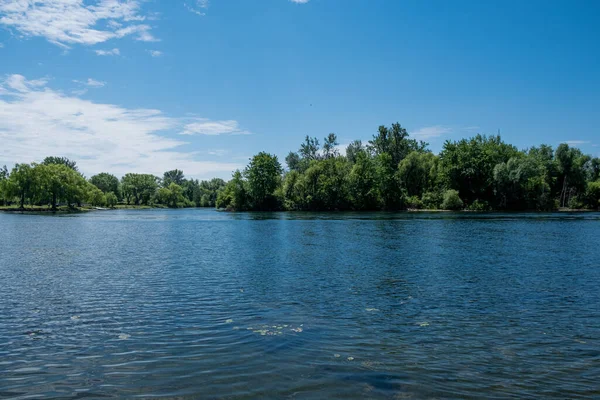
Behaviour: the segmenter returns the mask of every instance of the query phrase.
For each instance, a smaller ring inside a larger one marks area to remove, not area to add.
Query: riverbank
[[[140,210],[167,209],[169,208],[162,205],[135,205],[119,204],[111,208],[97,207],[90,206],[76,207],[61,206],[54,210],[48,206],[30,206],[23,208],[16,206],[0,206],[0,212],[21,213],[58,213],[62,214],[77,213],[81,213],[93,211],[128,210]],[[461,210],[425,209],[405,209],[396,212],[421,213],[477,213],[483,211]],[[559,208],[550,212],[570,213],[571,212],[599,212],[600,210],[588,209],[581,209]],[[487,213],[502,212],[534,213],[539,212],[534,210],[516,211],[492,210],[483,212]],[[227,212],[237,212],[232,210],[222,209],[215,209],[216,211]],[[324,213],[335,213],[338,211],[321,211]],[[204,209],[208,207],[183,207],[186,208],[199,208]],[[307,210],[304,212],[316,212]],[[273,211],[276,212],[286,212],[284,211]]]
[[[60,206],[53,210],[50,206],[27,206],[21,209],[18,205],[4,206],[0,206],[0,212],[21,213],[78,213],[94,211],[126,210],[138,210],[161,209],[169,208],[162,205],[156,205],[152,206],[148,205],[138,205],[118,204],[113,207],[104,207],[86,206],[78,207]],[[188,208],[201,208],[199,207],[185,207]]]

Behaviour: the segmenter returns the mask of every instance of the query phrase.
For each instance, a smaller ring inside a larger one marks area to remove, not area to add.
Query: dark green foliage
[[[121,185],[123,195],[128,205],[132,202],[136,205],[148,205],[155,193],[158,187],[158,182],[159,180],[156,176],[148,174],[142,174],[128,173],[122,178]]]
[[[460,197],[458,191],[453,189],[449,189],[444,193],[443,200],[441,205],[442,209],[449,210],[459,210],[463,208],[463,202]]]
[[[357,159],[358,158],[360,154],[366,154],[366,150],[361,141],[359,140],[355,140],[347,146],[346,151],[346,157],[348,161],[352,164],[356,163]]]
[[[240,211],[249,209],[247,184],[244,180],[242,174],[239,170],[236,170],[233,175],[231,180],[226,185],[218,194],[216,202],[216,207],[221,209],[236,210]]]
[[[331,133],[325,138],[323,146],[323,157],[326,158],[330,158],[335,157],[339,155],[339,152],[336,147],[339,143],[338,143],[336,134],[335,133]]]
[[[285,161],[290,171],[296,171],[300,170],[301,166],[301,161],[300,156],[297,154],[299,153],[291,152],[286,156]]]
[[[42,162],[43,165],[53,165],[51,164],[59,165],[63,165],[73,170],[78,172],[78,168],[75,161],[72,161],[65,157],[56,157],[50,156],[52,157],[46,157]]]
[[[164,173],[162,181],[162,187],[167,188],[172,183],[174,183],[180,186],[184,184],[185,180],[183,171],[176,169],[174,170],[168,171]]]
[[[463,139],[457,142],[446,141],[440,156],[440,170],[442,181],[445,187],[458,190],[460,196],[468,205],[477,200],[493,204],[495,198],[494,187],[494,169],[497,164],[505,162],[519,154],[518,150],[513,146],[504,143],[499,136],[486,136],[478,135],[470,139]]]
[[[116,195],[120,192],[120,184],[119,179],[115,176],[111,174],[107,173],[101,173],[91,177],[89,181],[104,193],[108,193],[111,192]]]
[[[122,194],[127,204],[178,207],[214,207],[230,210],[311,210],[315,211],[437,209],[480,211],[501,210],[515,211],[530,210],[554,210],[561,207],[596,209],[600,208],[600,159],[583,154],[579,149],[561,143],[555,151],[551,146],[543,145],[522,151],[502,141],[499,136],[478,136],[457,141],[446,141],[439,156],[427,151],[427,144],[410,138],[408,132],[397,123],[390,127],[380,126],[377,133],[366,147],[358,140],[348,145],[344,157],[338,153],[338,137],[332,133],[325,137],[322,149],[318,139],[307,136],[297,152],[290,152],[285,159],[289,170],[284,171],[276,156],[262,151],[254,156],[243,172],[236,171],[229,182],[218,179],[203,181],[185,178],[183,171],[176,169],[164,173],[162,180],[153,175],[128,173],[119,181],[115,176],[105,173],[94,175],[88,183],[77,170],[76,163],[65,158],[47,157],[42,164],[17,164],[10,173],[6,167],[0,169],[0,205],[41,206],[80,205],[84,202],[96,206],[114,207]]]
[[[281,175],[283,170],[276,156],[264,152],[260,152],[250,160],[250,163],[244,171],[244,175],[248,182],[248,191],[251,208],[255,210],[277,210],[279,206],[275,193],[276,189],[281,186]]]
[[[112,208],[116,206],[118,202],[118,199],[114,192],[110,192],[105,194],[106,206]]]

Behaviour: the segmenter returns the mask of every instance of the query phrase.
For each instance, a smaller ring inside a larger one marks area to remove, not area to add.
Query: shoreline
[[[425,209],[411,209],[392,211],[379,210],[359,211],[348,210],[338,211],[289,210],[265,211],[232,211],[224,209],[218,209],[210,207],[192,207],[172,208],[157,206],[147,206],[121,205],[113,208],[88,207],[66,208],[59,208],[56,210],[44,207],[25,208],[3,207],[0,206],[0,212],[24,214],[75,214],[99,211],[138,210],[145,210],[168,209],[174,210],[179,209],[210,209],[219,212],[227,212],[236,213],[240,212],[249,213],[272,212],[274,213],[285,212],[314,213],[331,214],[348,212],[355,213],[371,213],[375,212],[388,213],[468,213],[475,214],[479,213],[483,214],[490,213],[527,214],[552,213],[589,213],[600,212],[600,209],[570,209],[564,208],[548,211],[525,210],[521,211],[495,210],[483,211],[461,210]]]

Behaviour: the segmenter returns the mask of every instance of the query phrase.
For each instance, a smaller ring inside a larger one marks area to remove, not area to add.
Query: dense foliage
[[[555,150],[546,144],[521,151],[502,141],[499,136],[477,136],[456,141],[446,141],[439,155],[433,154],[424,142],[415,141],[399,123],[389,127],[381,126],[367,145],[357,140],[346,147],[345,155],[341,155],[336,135],[332,133],[325,137],[322,148],[318,139],[307,136],[296,152],[290,152],[285,159],[288,169],[284,170],[276,155],[261,152],[253,157],[244,171],[235,171],[229,183],[219,179],[204,181],[186,179],[182,170],[166,171],[162,178],[149,174],[127,173],[120,179],[108,173],[100,173],[86,180],[79,171],[75,162],[62,157],[48,157],[40,164],[18,164],[10,171],[5,167],[0,169],[0,204],[13,204],[22,208],[26,205],[73,206],[84,203],[95,206],[113,207],[120,203],[144,206],[188,207],[214,207],[232,210],[376,210],[435,209],[484,211],[489,210],[551,210],[559,208],[596,209],[600,206],[600,159],[583,154],[579,149],[561,143]]]
[[[328,134],[321,147],[318,139],[307,136],[297,152],[290,152],[285,159],[288,169],[282,173],[278,157],[260,152],[243,172],[237,171],[218,198],[217,207],[238,210],[378,210],[433,209],[486,211],[491,210],[551,210],[560,208],[597,209],[600,205],[600,159],[583,154],[579,149],[562,144],[555,150],[547,144],[522,151],[501,140],[500,136],[478,135],[472,138],[446,142],[439,155],[433,154],[424,142],[415,141],[399,123],[389,127],[381,126],[367,145],[357,140],[347,146],[345,155],[340,155],[337,149],[338,143],[335,134]]]
[[[0,168],[0,205],[13,204],[24,210],[25,206],[49,206],[52,210],[62,206],[73,208],[84,204],[97,207],[116,207],[120,202],[129,205],[180,207],[215,207],[217,195],[225,186],[225,182],[219,178],[208,181],[189,180],[185,178],[181,170],[166,171],[162,179],[149,174],[128,173],[120,180],[110,173],[101,173],[93,176],[88,180],[79,172],[75,162],[61,157],[48,157],[40,164],[17,164],[10,172],[6,167]]]

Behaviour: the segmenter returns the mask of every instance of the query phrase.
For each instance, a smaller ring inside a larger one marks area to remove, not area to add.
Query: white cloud
[[[410,132],[410,136],[416,139],[421,140],[425,140],[442,136],[442,135],[452,133],[454,129],[439,125],[424,127],[412,132]]]
[[[163,53],[161,51],[155,50],[147,50],[148,53],[153,57],[158,57],[162,56]]]
[[[106,82],[100,81],[95,80],[91,78],[88,78],[86,85],[92,87],[102,87],[106,85]]]
[[[251,133],[240,129],[237,121],[233,120],[212,121],[207,119],[197,119],[196,121],[186,124],[183,131],[180,133],[183,135],[219,135],[232,134],[234,135],[247,134]]]
[[[111,50],[95,50],[96,54],[100,56],[109,56],[120,55],[120,51],[118,48],[114,48]]]
[[[206,16],[205,12],[201,11],[203,9],[207,9],[209,6],[209,0],[196,0],[195,5],[196,6],[191,6],[187,3],[184,3],[184,6],[191,12],[201,16]]]
[[[311,0],[289,0],[292,2],[298,4],[305,4],[309,2]]]
[[[90,78],[88,78],[87,81],[82,82],[82,81],[77,80],[73,80],[73,82],[80,84],[85,85],[89,87],[98,88],[102,87],[106,85],[106,82],[100,81]],[[76,93],[75,91],[72,93]]]
[[[72,44],[92,45],[132,35],[138,40],[145,41],[156,41],[154,37],[150,32],[151,26],[139,23],[147,18],[139,14],[141,0],[95,0],[91,3],[78,0],[0,0],[0,24],[16,30],[24,37],[44,37],[50,42],[65,48]]]
[[[244,167],[237,163],[206,161],[197,159],[198,154],[180,149],[187,144],[181,140],[165,137],[163,133],[180,131],[189,119],[169,117],[159,110],[127,108],[111,104],[100,104],[51,89],[46,84],[46,80],[28,80],[20,75],[10,75],[0,85],[0,163],[9,165],[18,162],[40,161],[48,155],[66,156],[77,161],[80,168],[87,175],[105,171],[119,175],[129,172],[161,174],[166,170],[177,168],[184,170],[187,176],[199,178],[208,178],[216,176],[228,178],[233,170]],[[212,121],[202,120],[206,125]]]
[[[0,42],[0,48],[3,48],[4,46],[4,44]]]
[[[569,141],[564,141],[561,143],[565,143],[569,145],[570,146],[577,146],[591,143],[590,141],[580,140],[567,140]]]

